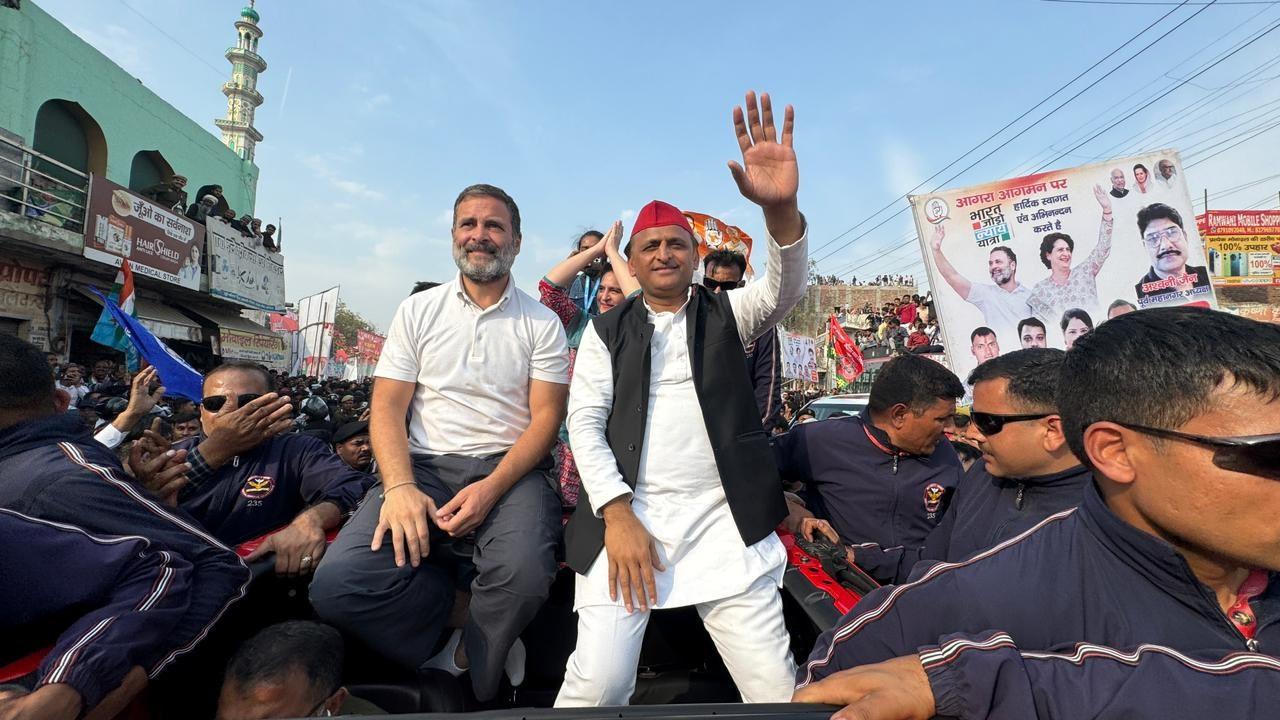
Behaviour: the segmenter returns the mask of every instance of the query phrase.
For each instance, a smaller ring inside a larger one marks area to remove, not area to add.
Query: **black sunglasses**
[[[971,411],[970,415],[973,423],[983,435],[990,436],[1000,433],[1006,424],[1014,422],[1021,422],[1041,419],[1057,414],[1055,413],[1020,414],[995,414],[975,411]]]
[[[738,288],[742,286],[741,281],[719,281],[704,277],[703,282],[704,287],[713,291],[720,290],[725,291]]]
[[[1225,470],[1280,480],[1280,434],[1270,434],[1250,436],[1214,437],[1120,422],[1115,423],[1120,426],[1152,436],[1195,443],[1215,450],[1211,461],[1215,466]]]
[[[211,412],[216,413],[222,410],[230,396],[220,395],[216,395],[203,398],[201,405]],[[256,393],[247,393],[236,396],[237,402],[237,408],[241,408],[245,406],[249,403],[263,396],[262,394]]]

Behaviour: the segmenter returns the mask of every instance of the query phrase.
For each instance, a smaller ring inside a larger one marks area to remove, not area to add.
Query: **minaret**
[[[228,100],[227,117],[215,120],[215,124],[222,132],[222,141],[244,160],[253,161],[256,143],[263,140],[263,136],[253,125],[255,109],[263,103],[263,96],[256,91],[257,76],[266,70],[267,64],[257,52],[259,39],[264,35],[258,26],[259,16],[253,6],[255,0],[249,0],[249,6],[243,8],[235,25],[238,37],[237,44],[227,50],[225,55],[232,65],[232,79],[221,87]]]

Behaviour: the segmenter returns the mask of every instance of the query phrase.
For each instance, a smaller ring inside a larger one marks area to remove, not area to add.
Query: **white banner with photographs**
[[[816,350],[816,342],[814,338],[784,331],[780,333],[781,345],[781,357],[783,365],[782,374],[783,379],[800,380],[813,383],[818,382],[818,376]]]
[[[951,366],[962,379],[981,362],[1014,349],[1037,346],[1069,349],[1076,339],[1111,317],[1140,308],[1190,304],[1217,307],[1178,152],[1166,150],[1131,157],[910,198]]]
[[[297,354],[302,358],[299,369],[305,375],[321,377],[328,374],[330,354],[332,349],[334,325],[339,294],[339,287],[333,288],[301,299],[296,304],[299,329],[297,333]]]
[[[268,252],[255,238],[246,238],[223,220],[210,217],[206,223],[206,239],[209,264],[210,294],[227,299],[253,309],[271,311],[284,310],[286,305],[282,254]]]

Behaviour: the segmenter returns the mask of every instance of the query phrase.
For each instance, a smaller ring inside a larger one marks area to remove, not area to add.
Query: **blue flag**
[[[124,331],[132,345],[151,366],[155,367],[167,394],[180,396],[198,402],[202,399],[203,377],[141,324],[137,319],[125,313],[95,288],[90,288],[93,293],[104,301],[104,308],[110,312],[116,323]]]

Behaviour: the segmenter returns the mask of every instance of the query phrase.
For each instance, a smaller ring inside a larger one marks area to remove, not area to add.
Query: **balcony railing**
[[[228,59],[233,60],[238,56],[259,65],[263,68],[267,66],[264,58],[255,52],[245,48],[233,46],[227,49],[225,55]]]
[[[264,101],[263,96],[255,90],[249,88],[240,82],[230,81],[223,84],[222,89],[224,94],[228,95],[233,92],[240,92],[247,95],[254,101],[256,105],[261,105]]]
[[[0,136],[0,162],[6,171],[0,175],[0,204],[14,205],[19,214],[78,232],[83,229],[89,181],[87,174],[22,144]],[[17,183],[9,186],[11,171],[16,169]],[[62,177],[50,174],[56,168]],[[15,150],[18,159],[14,159]]]

